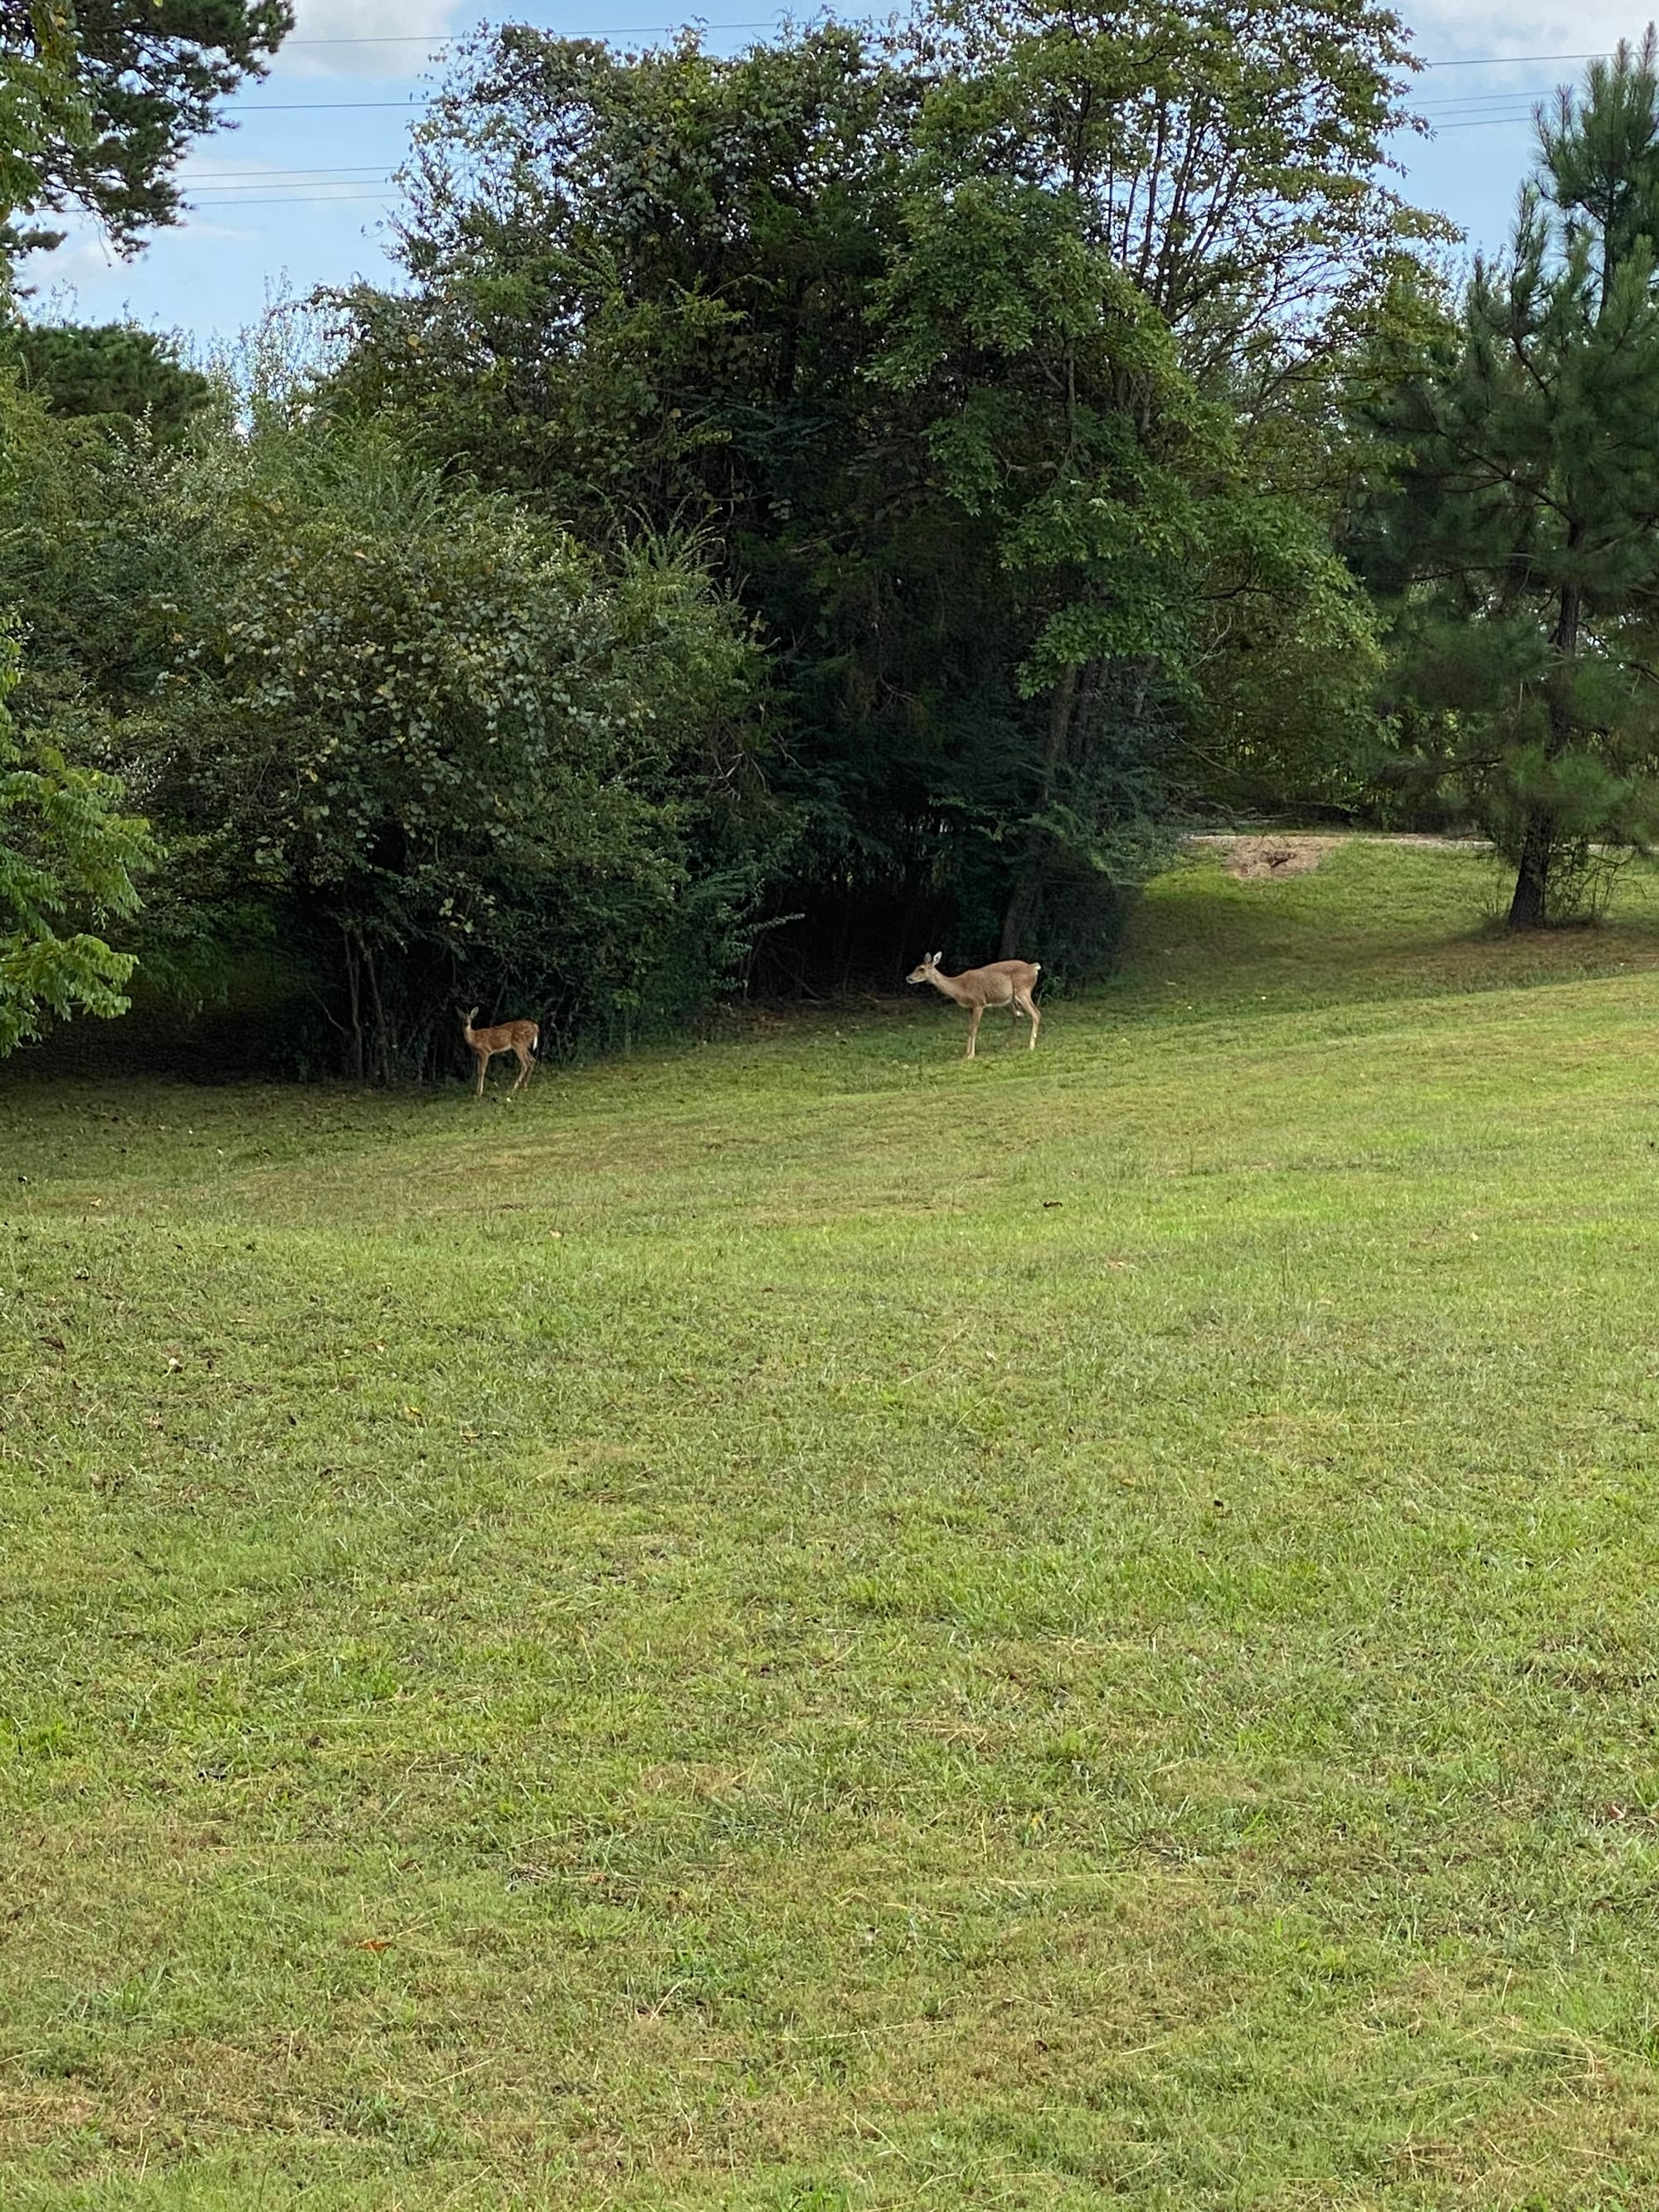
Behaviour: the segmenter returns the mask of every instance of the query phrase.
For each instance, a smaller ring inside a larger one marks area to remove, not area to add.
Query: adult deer
[[[966,1058],[975,1058],[977,1030],[987,1006],[1010,1005],[1016,1019],[1024,1014],[1032,1024],[1028,1048],[1035,1049],[1041,1017],[1032,996],[1042,963],[1008,959],[950,976],[939,971],[940,952],[924,958],[906,980],[912,984],[929,982],[947,997],[969,1009],[969,1018]]]
[[[477,1064],[475,1098],[482,1098],[489,1062],[495,1054],[510,1052],[518,1059],[520,1071],[508,1095],[513,1097],[528,1080],[536,1065],[535,1055],[538,1043],[538,1024],[527,1019],[514,1020],[477,1030],[471,1025],[479,1009],[476,1006],[462,1018],[463,1036]]]

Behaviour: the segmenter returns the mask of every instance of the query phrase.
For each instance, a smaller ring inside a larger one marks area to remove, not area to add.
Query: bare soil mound
[[[1242,880],[1270,880],[1306,874],[1316,870],[1328,853],[1347,840],[1339,835],[1274,833],[1263,836],[1219,835],[1196,836],[1190,842],[1223,853],[1228,873]]]

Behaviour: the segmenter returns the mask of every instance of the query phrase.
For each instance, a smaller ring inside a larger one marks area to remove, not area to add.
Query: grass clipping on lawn
[[[1036,1055],[992,1025],[968,1066],[957,1011],[929,1000],[544,1078],[519,1102],[41,1082],[19,1069],[1,1090],[0,2204],[26,2208],[622,2208],[1613,2207],[1659,2198],[1656,1260],[1659,1260],[1659,896],[1634,874],[1607,928],[1515,943],[1482,927],[1494,880],[1467,855],[1350,843],[1282,886],[1239,884],[1204,856],[1152,887],[1120,984],[1051,1007]]]

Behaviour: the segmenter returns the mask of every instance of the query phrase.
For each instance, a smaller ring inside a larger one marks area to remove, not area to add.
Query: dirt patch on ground
[[[1191,843],[1221,852],[1229,874],[1243,880],[1268,880],[1306,874],[1317,869],[1328,853],[1347,840],[1339,835],[1271,834],[1264,836],[1204,836],[1193,838]]]
[[[1316,870],[1328,854],[1346,842],[1361,842],[1489,856],[1492,848],[1486,840],[1413,833],[1360,832],[1323,834],[1295,832],[1202,834],[1188,838],[1189,844],[1220,854],[1230,873],[1242,880],[1264,880],[1305,874]]]

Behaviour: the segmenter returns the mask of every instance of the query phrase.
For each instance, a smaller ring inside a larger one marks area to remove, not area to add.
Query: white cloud
[[[450,33],[460,0],[296,0],[295,32],[279,52],[276,67],[283,76],[403,79],[416,76],[425,64],[430,46]]]
[[[1403,10],[1415,33],[1419,52],[1430,62],[1443,57],[1575,55],[1611,48],[1620,38],[1638,41],[1650,18],[1646,9],[1621,4],[1620,0],[1507,0],[1500,6],[1486,0],[1417,0]],[[1502,82],[1503,71],[1492,72]]]
[[[29,257],[21,268],[29,315],[42,321],[104,321],[137,319],[148,326],[167,329],[186,319],[182,313],[157,313],[155,302],[148,297],[153,276],[145,258],[125,262],[112,252],[100,232],[79,225],[56,252]],[[258,239],[255,231],[222,224],[193,224],[187,240],[181,232],[169,234],[176,253],[181,245],[193,257],[205,252],[211,261],[229,255],[240,262]]]
[[[100,281],[114,276],[125,266],[108,246],[100,232],[71,229],[64,244],[52,252],[31,256],[22,265],[22,281],[42,295],[63,287],[73,293],[82,283]]]

